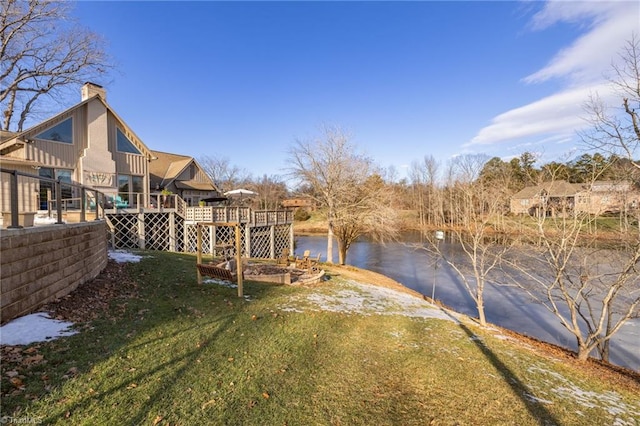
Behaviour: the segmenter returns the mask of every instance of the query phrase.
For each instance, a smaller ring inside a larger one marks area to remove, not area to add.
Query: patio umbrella
[[[237,189],[228,191],[224,193],[224,195],[230,198],[243,198],[258,195],[257,193],[246,189]]]

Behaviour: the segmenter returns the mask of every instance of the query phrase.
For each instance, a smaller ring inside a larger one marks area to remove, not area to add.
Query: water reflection
[[[384,245],[362,239],[352,245],[347,255],[348,264],[380,273],[390,277],[409,288],[430,296],[436,283],[435,298],[456,311],[477,318],[475,303],[455,272],[441,260],[435,269],[435,258],[423,250],[416,249],[407,244],[397,243],[388,243]],[[555,344],[574,350],[576,349],[575,339],[544,306],[533,302],[528,296],[518,289],[488,284],[485,290],[485,303],[486,317],[488,322]],[[611,363],[640,371],[640,318],[627,322],[611,341]],[[297,236],[295,254],[300,255],[305,250],[310,250],[313,255],[322,254],[321,260],[326,262],[327,242],[324,236]],[[455,255],[460,247],[443,240],[441,248],[450,256]],[[419,236],[407,236],[407,241],[413,245],[420,245]],[[337,261],[337,244],[334,244],[334,261]]]

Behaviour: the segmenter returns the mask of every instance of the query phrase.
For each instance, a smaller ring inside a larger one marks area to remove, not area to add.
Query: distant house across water
[[[640,190],[630,182],[598,181],[588,184],[573,184],[562,180],[558,180],[524,188],[513,196],[510,201],[510,212],[514,214],[528,214],[534,216],[554,216],[564,212],[598,214],[632,211],[640,207]]]
[[[316,205],[313,200],[306,198],[293,198],[289,199],[282,200],[282,207],[295,210],[302,208],[310,211],[314,211],[316,209]]]

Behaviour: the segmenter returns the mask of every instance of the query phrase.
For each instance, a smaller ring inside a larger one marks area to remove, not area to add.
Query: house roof
[[[537,195],[538,194],[540,190],[538,186],[530,186],[532,187],[527,187],[521,190],[512,196],[512,198],[517,199],[529,199]]]
[[[20,149],[24,147],[25,143],[25,142],[14,138],[14,139],[7,140],[0,143],[0,155],[4,155],[3,156],[12,152]]]
[[[544,191],[551,197],[564,197],[573,196],[582,191],[583,189],[581,184],[572,184],[563,180],[559,180],[557,181],[545,182],[541,184],[524,188],[513,196],[514,199],[530,199],[540,194]]]
[[[206,191],[210,191],[215,189],[211,183],[206,183],[193,181],[192,179],[188,181],[175,181],[175,186],[180,189]]]
[[[10,139],[14,138],[16,134],[16,132],[9,131],[5,130],[0,130],[0,142],[3,142]]]
[[[5,139],[0,146],[0,149],[9,151],[21,148],[25,142],[29,142],[28,137],[29,134],[36,133],[49,127],[62,117],[68,115],[75,110],[91,102],[96,100],[100,102],[106,107],[107,111],[111,113],[116,120],[128,133],[132,135],[134,139],[132,142],[140,149],[141,153],[151,159],[152,155],[151,151],[144,143],[126,123],[102,97],[97,94],[86,99],[38,124],[20,132],[17,132],[11,135],[7,135],[11,139]]]
[[[632,182],[627,181],[596,181],[591,184],[591,190],[596,192],[601,191],[611,192],[612,191],[622,191],[620,192],[631,191],[633,188]]]
[[[163,188],[172,183],[179,189],[208,191],[217,190],[216,186],[210,181],[208,183],[191,180],[185,181],[175,181],[184,170],[192,164],[201,169],[199,165],[193,157],[177,154],[158,151],[151,151],[156,159],[149,164],[150,182],[152,189],[156,186]]]
[[[152,151],[153,155],[155,159],[149,163],[150,183],[153,189],[154,186],[164,187],[179,175],[181,171],[185,169],[192,158],[183,155],[168,153],[157,151]]]
[[[578,184],[572,184],[563,180],[558,181],[546,182],[540,185],[542,190],[546,190],[549,196],[554,197],[563,197],[572,196],[579,192],[583,191],[582,185]]]

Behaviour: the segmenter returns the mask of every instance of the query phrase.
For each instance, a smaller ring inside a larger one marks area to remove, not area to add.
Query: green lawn
[[[20,364],[2,361],[2,415],[20,419],[35,419],[44,424],[123,425],[489,425],[565,425],[604,424],[631,425],[640,423],[640,385],[621,385],[562,360],[542,355],[493,329],[478,328],[472,321],[405,316],[374,302],[362,287],[334,273],[326,283],[308,288],[267,285],[245,282],[245,298],[237,298],[237,290],[214,283],[196,284],[194,256],[143,251],[144,260],[126,266],[136,286],[136,295],[114,299],[110,310],[89,323],[78,324],[79,334],[22,348]],[[354,314],[347,308],[360,301],[367,305]],[[7,379],[19,377],[24,389],[19,389]],[[37,355],[31,363],[23,360]]]

